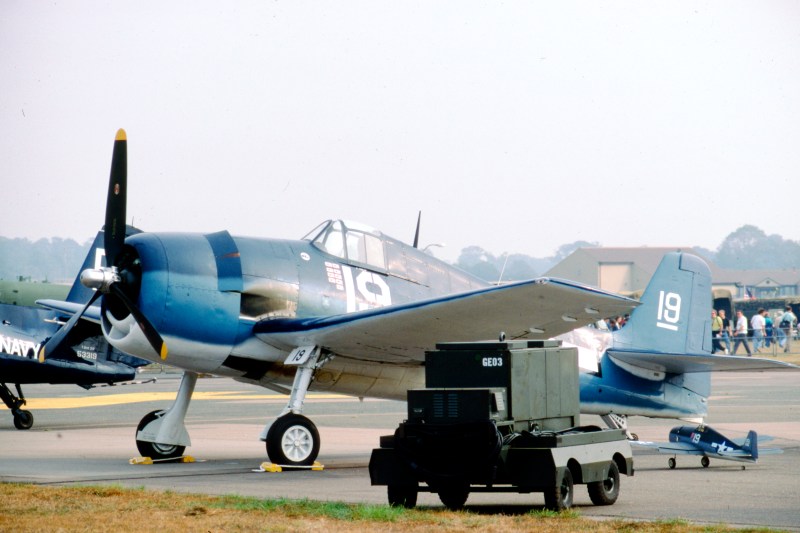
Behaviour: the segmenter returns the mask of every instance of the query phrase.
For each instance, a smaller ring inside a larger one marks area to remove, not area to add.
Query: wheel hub
[[[290,427],[284,434],[283,443],[282,447],[285,455],[294,461],[302,461],[310,455],[313,447],[313,438],[309,431],[304,427],[299,425]]]

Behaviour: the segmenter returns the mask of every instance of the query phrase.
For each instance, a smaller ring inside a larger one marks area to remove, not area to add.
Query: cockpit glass
[[[384,269],[386,266],[382,238],[357,224],[350,225],[339,220],[327,221],[308,234],[306,238],[312,241],[315,246],[334,256]]]
[[[326,220],[318,225],[311,231],[306,234],[301,240],[306,240],[313,241],[327,226],[331,224],[331,220]]]

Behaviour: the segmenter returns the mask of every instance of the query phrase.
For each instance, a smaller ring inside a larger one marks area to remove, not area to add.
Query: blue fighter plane
[[[46,361],[82,318],[100,323],[107,342],[127,353],[186,370],[173,406],[147,414],[137,427],[136,440],[140,453],[157,459],[177,457],[191,442],[183,422],[199,373],[212,373],[259,385],[290,395],[287,406],[274,422],[268,423],[261,435],[273,463],[292,466],[311,465],[319,454],[320,440],[315,424],[301,413],[308,389],[332,391],[362,397],[404,399],[408,388],[424,386],[424,354],[438,342],[528,338],[549,339],[604,318],[629,313],[639,302],[567,280],[543,278],[493,286],[367,226],[340,220],[327,220],[300,240],[235,237],[224,231],[209,234],[141,233],[125,238],[127,177],[125,132],[120,130],[115,141],[106,207],[105,246],[109,266],[84,270],[81,282],[96,291],[85,306],[49,301],[44,304],[74,316],[38,353]],[[614,350],[602,354],[589,380],[580,384],[588,390],[587,405],[614,414],[705,415],[706,386],[685,373],[690,367],[706,372],[718,364],[701,338],[710,328],[710,278],[702,261],[685,254],[675,254],[656,278],[661,289],[654,289],[657,315],[641,317],[634,310],[635,327],[615,337]],[[649,314],[653,304],[648,293],[643,306]],[[663,341],[667,356],[653,351]],[[682,390],[692,391],[687,402]]]
[[[34,421],[33,414],[22,407],[27,403],[21,388],[23,384],[43,383],[60,384],[76,384],[87,389],[97,384],[109,384],[134,380],[136,368],[149,362],[112,349],[103,336],[98,325],[84,321],[76,325],[62,344],[45,362],[39,362],[37,354],[41,346],[61,328],[69,314],[47,309],[7,304],[0,304],[0,398],[11,411],[15,427],[22,430],[31,428]],[[81,270],[94,268],[102,264],[102,233],[98,233]],[[83,286],[77,278],[67,297],[67,302],[76,305],[84,304],[92,295],[92,291]],[[7,383],[15,384],[16,396],[9,388]]]
[[[724,436],[709,426],[702,424],[698,426],[679,426],[672,429],[669,435],[669,442],[665,443],[649,442],[633,442],[639,446],[657,448],[660,453],[672,455],[668,460],[669,469],[677,468],[676,455],[692,455],[701,456],[701,464],[705,469],[709,466],[711,457],[731,461],[754,463],[758,460],[759,454],[776,453],[783,453],[780,449],[774,448],[762,449],[759,453],[757,432],[750,430],[746,438],[740,443]]]

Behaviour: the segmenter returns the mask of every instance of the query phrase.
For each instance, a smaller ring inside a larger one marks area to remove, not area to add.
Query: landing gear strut
[[[610,429],[623,429],[625,432],[628,440],[638,441],[639,439],[638,435],[629,431],[627,423],[627,416],[610,413],[605,415],[601,415],[602,419]]]
[[[26,402],[19,383],[15,385],[18,396],[14,395],[5,384],[0,383],[0,397],[10,410],[13,416],[14,426],[19,430],[26,430],[32,427],[34,420],[32,413],[21,408]]]
[[[301,414],[304,400],[315,371],[326,363],[330,358],[326,356],[321,358],[321,348],[314,346],[295,348],[284,363],[288,365],[296,365],[297,368],[288,404],[276,420],[265,427],[260,436],[261,440],[266,442],[266,448],[270,461],[279,465],[292,467],[312,465],[318,456],[320,445],[320,438],[317,428],[311,420]]]
[[[170,459],[182,456],[187,446],[192,445],[184,423],[185,417],[197,379],[198,374],[191,372],[184,372],[175,402],[169,409],[154,411],[146,415],[140,422],[137,428],[136,437],[137,448],[142,455],[154,459]]]

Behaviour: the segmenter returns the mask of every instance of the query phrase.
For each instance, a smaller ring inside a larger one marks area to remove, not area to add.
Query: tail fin
[[[630,319],[623,328],[614,334],[614,348],[687,354],[706,354],[711,352],[711,319],[712,299],[710,270],[703,260],[693,255],[674,251],[665,255],[642,296],[641,305],[633,311]]]
[[[742,446],[742,450],[752,455],[753,460],[758,460],[758,438],[757,434],[754,430],[750,430]]]
[[[105,265],[105,253],[103,247],[103,239],[104,233],[101,229],[97,234],[83,263],[73,283],[70,291],[67,297],[68,302],[84,304],[90,299],[94,291],[82,285],[80,281],[80,274],[85,270],[91,268],[96,268]]]
[[[90,299],[94,291],[84,286],[80,281],[80,274],[87,269],[98,268],[105,265],[104,232],[102,229],[97,234],[83,263],[74,281],[70,291],[67,297],[67,301],[75,303],[84,304]],[[125,234],[129,236],[140,232],[140,230],[128,225]]]

